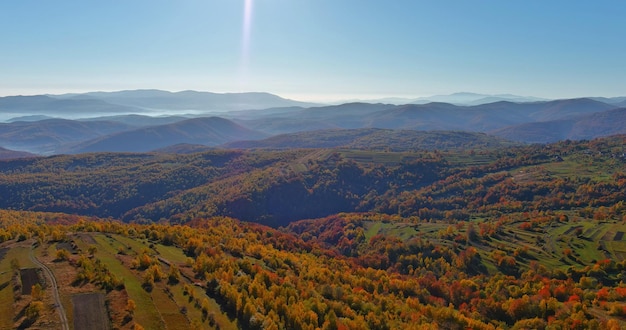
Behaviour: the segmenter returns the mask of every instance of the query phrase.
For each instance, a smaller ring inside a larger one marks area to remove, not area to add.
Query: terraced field
[[[155,287],[149,292],[142,287],[142,275],[137,271],[130,268],[129,260],[145,251],[161,260],[161,266],[166,274],[169,270],[169,264],[175,264],[181,269],[181,273],[187,273],[187,258],[180,248],[158,244],[153,244],[146,240],[138,240],[118,235],[93,233],[76,236],[75,242],[81,250],[85,251],[91,246],[96,248],[96,257],[106,263],[110,270],[123,278],[128,296],[137,304],[133,318],[146,329],[190,329],[192,320],[205,320],[205,322],[194,325],[212,329],[199,309],[200,304],[195,301],[190,301],[189,296],[183,295],[183,288],[185,284],[192,285],[192,273],[181,277],[181,282],[177,284],[167,284],[163,281],[155,283]],[[194,290],[194,297],[200,301],[206,298],[210,303],[210,312],[220,329],[237,329],[236,324],[220,311],[220,306],[199,287],[192,286]],[[123,251],[123,256],[119,254]],[[180,311],[185,310],[185,314]]]

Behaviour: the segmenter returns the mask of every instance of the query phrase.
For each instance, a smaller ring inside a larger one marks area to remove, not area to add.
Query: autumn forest
[[[90,153],[0,160],[0,328],[77,328],[99,324],[104,329],[598,329],[626,328],[626,136],[619,135],[600,139],[539,144],[458,148],[394,150],[383,143],[379,147],[264,149],[213,149],[190,152],[183,147],[148,153]]]

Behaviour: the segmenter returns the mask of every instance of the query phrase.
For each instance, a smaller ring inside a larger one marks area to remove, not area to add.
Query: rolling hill
[[[233,113],[228,117],[249,128],[262,131],[271,134],[279,134],[328,129],[345,128],[361,128],[365,127],[360,120],[362,117],[379,111],[396,107],[390,104],[348,103],[339,105],[304,108],[283,108],[262,110],[258,112]]]
[[[406,143],[409,139],[398,135],[412,135],[416,141],[406,148],[421,147],[425,143],[438,146],[459,145],[454,136],[449,143],[429,142],[409,131],[442,131],[488,133],[513,141],[524,142],[551,142],[560,139],[587,139],[623,131],[624,121],[610,119],[611,114],[588,117],[585,122],[579,118],[616,109],[617,105],[587,98],[519,103],[505,101],[469,106],[440,103],[394,105],[390,104],[349,103],[340,105],[305,107],[311,105],[282,99],[274,95],[262,93],[223,94],[187,91],[175,93],[156,90],[101,92],[55,96],[20,96],[0,98],[0,112],[9,115],[17,111],[30,122],[14,122],[0,125],[0,146],[11,149],[46,154],[69,152],[73,153],[93,151],[147,151],[183,143],[213,146],[239,141],[256,140],[276,135],[272,140],[261,142],[244,142],[227,146],[283,148],[290,146],[316,147],[325,146],[338,146],[349,137],[323,133],[325,140],[316,143],[311,140],[320,131],[351,129],[377,129],[398,130],[402,132],[371,135],[361,143],[355,140],[345,147],[361,147],[368,143],[378,145]],[[157,117],[144,115],[165,109],[173,113],[217,111],[218,107],[225,111],[229,109],[238,111],[223,112],[222,119],[176,115]],[[67,119],[37,120],[41,116],[51,115],[54,111],[76,117],[80,116],[93,117],[74,123]],[[469,94],[456,96],[475,99],[478,95]],[[606,101],[619,102],[620,98],[611,98]],[[468,136],[470,145],[478,141]],[[304,133],[300,135],[284,136],[292,133]]]
[[[578,114],[599,112],[615,108],[615,106],[587,99],[573,99],[544,102],[526,103],[516,103],[503,101],[475,106],[457,106],[445,103],[432,103],[421,105],[406,105],[384,110],[368,115],[363,118],[364,125],[372,127],[402,129],[435,130],[458,130],[484,132],[516,124],[543,121],[558,118],[567,118]]]
[[[12,149],[26,151],[41,154],[46,154],[57,153],[60,147],[67,144],[80,142],[90,139],[105,135],[130,129],[132,126],[112,121],[92,121],[86,122],[62,119],[49,119],[41,121],[26,122],[0,123],[0,146]]]
[[[104,328],[189,329],[263,329],[429,329],[435,326],[447,329],[619,329],[626,326],[626,289],[623,282],[626,265],[626,156],[623,152],[626,134],[592,140],[491,148],[401,152],[346,149],[241,150],[212,149],[195,153],[97,153],[0,160],[0,281],[0,295],[5,303],[0,318],[2,328],[62,328],[64,314],[75,328],[93,328],[97,318]],[[51,285],[37,286],[39,267],[56,280]],[[346,143],[354,131],[325,132],[330,140],[346,135]],[[592,116],[615,115],[610,110]],[[356,130],[365,138],[369,130]]]
[[[184,120],[189,119],[189,117],[177,116],[160,116],[156,117],[145,115],[129,114],[127,115],[106,116],[83,119],[79,119],[82,121],[112,121],[136,127],[154,126],[161,125],[169,124]]]
[[[566,119],[538,122],[526,123],[492,131],[491,133],[497,136],[510,140],[534,143],[548,143],[566,139],[575,140],[591,139],[599,137],[626,133],[626,108],[620,108]]]
[[[287,111],[262,117],[239,119],[235,116],[229,117],[246,127],[272,134],[278,134],[338,128],[350,129],[363,128],[375,128],[428,131],[437,130],[447,130],[477,132],[486,132],[518,124],[568,118],[578,115],[604,111],[616,108],[616,106],[588,99],[570,99],[543,102],[519,103],[503,101],[473,106],[462,106],[445,103],[411,104],[404,105],[353,103],[334,106],[316,107],[293,111]]]
[[[0,163],[0,190],[7,192],[0,207],[11,208],[21,205],[27,209],[69,212],[82,212],[86,215],[113,216],[127,220],[156,221],[162,218],[185,219],[196,214],[224,215],[271,225],[282,225],[293,220],[322,217],[335,213],[373,211],[394,214],[428,216],[438,218],[456,216],[464,218],[470,214],[496,211],[505,206],[548,207],[534,204],[536,196],[543,196],[542,203],[552,203],[560,208],[580,207],[595,195],[585,195],[578,187],[588,181],[568,181],[553,189],[545,188],[556,184],[571,171],[576,171],[576,175],[605,180],[624,167],[622,155],[623,135],[590,142],[571,142],[551,145],[511,146],[492,148],[394,152],[360,149],[297,149],[273,151],[216,149],[197,153],[171,155],[166,153],[134,154],[116,154],[112,153],[49,157]],[[607,200],[620,200],[624,192],[612,186],[597,193],[610,194]],[[544,178],[528,181],[527,171],[533,171],[532,178]],[[558,162],[556,155],[570,162]],[[108,195],[106,203],[97,200]],[[585,160],[594,162],[593,169]],[[595,178],[599,172],[603,177]],[[501,190],[510,186],[512,190]]]
[[[237,140],[247,140],[264,138],[268,135],[246,128],[226,119],[215,117],[189,119],[165,125],[152,126],[136,129],[105,136],[71,146],[66,149],[68,153],[79,153],[105,151],[128,152],[144,152],[182,143],[193,144],[201,144],[209,146],[213,146]]]
[[[204,145],[196,144],[180,143],[182,144],[177,144],[156,149],[151,151],[156,153],[175,154],[188,154],[204,152],[217,149],[215,147],[211,147]]]
[[[10,150],[5,148],[0,147],[0,159],[9,159],[22,158],[33,157],[37,157],[36,155],[31,153],[19,151]]]
[[[337,129],[313,131],[277,135],[265,139],[253,141],[237,141],[228,143],[220,146],[226,148],[241,148],[246,149],[257,148],[280,149],[303,148],[341,148],[375,150],[405,151],[416,150],[439,150],[485,148],[508,146],[513,143],[482,133],[477,133],[446,131],[429,131],[397,130],[369,128],[361,129]]]

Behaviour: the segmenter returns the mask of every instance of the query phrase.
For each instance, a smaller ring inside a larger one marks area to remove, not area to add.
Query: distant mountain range
[[[283,99],[274,95],[262,93],[221,94],[189,91],[173,93],[156,90],[141,90],[105,93],[100,92],[51,96],[17,96],[0,98],[0,116],[12,116],[10,122],[0,123],[0,147],[39,154],[76,153],[103,151],[141,152],[156,150],[167,151],[170,146],[179,145],[175,150],[195,150],[188,145],[237,148],[272,148],[337,146],[355,148],[367,148],[367,144],[399,148],[399,141],[412,148],[453,147],[468,147],[480,145],[503,145],[511,142],[538,143],[551,142],[563,139],[587,139],[614,134],[626,133],[625,111],[626,97],[606,98],[585,98],[544,101],[512,95],[491,95],[460,93],[432,98],[451,102],[433,102],[422,104],[351,103],[321,106]],[[486,97],[506,100],[474,105],[458,105],[462,103],[482,103]],[[467,144],[459,143],[459,137],[468,139]],[[162,116],[148,116],[148,114],[170,114]],[[460,135],[464,132],[478,134]]]
[[[407,103],[421,104],[425,104],[433,102],[440,102],[461,105],[478,105],[503,101],[523,103],[530,102],[549,101],[546,99],[527,96],[523,96],[508,94],[500,94],[494,95],[463,92],[446,95],[438,95],[420,98]]]
[[[337,104],[346,103],[380,103],[400,105],[405,104],[425,104],[435,102],[448,103],[458,105],[477,105],[501,101],[518,102],[529,102],[548,101],[548,99],[540,98],[529,96],[522,96],[510,94],[498,94],[494,95],[488,94],[483,94],[464,92],[442,95],[436,95],[414,99],[415,98],[392,97],[373,99],[358,99],[346,100],[342,102],[337,102]]]
[[[553,101],[525,103],[516,103],[503,101],[475,106],[460,106],[447,103],[414,104],[400,105],[355,103],[331,106],[296,109],[290,112],[275,114],[271,113],[255,118],[241,120],[230,118],[244,126],[271,134],[280,134],[311,130],[338,128],[350,129],[361,128],[375,128],[417,130],[449,130],[479,132],[485,132],[525,123],[561,119],[583,114],[605,111],[616,108],[616,106],[588,99],[570,99]]]
[[[311,107],[319,104],[302,102],[285,99],[269,93],[217,93],[190,91],[172,92],[157,90],[135,90],[131,91],[107,92],[93,92],[81,94],[14,96],[0,97],[0,121],[15,118],[25,120],[30,120],[37,116],[45,116],[75,119],[125,114],[176,115],[189,114],[198,115],[232,111],[294,106]]]
[[[98,100],[117,105],[134,107],[146,110],[164,110],[218,112],[223,112],[241,110],[262,109],[278,107],[298,106],[309,107],[317,104],[285,99],[269,93],[217,93],[193,91],[170,92],[159,90],[133,90],[131,91],[107,92],[93,92],[82,94],[72,94],[60,95],[54,97],[66,100]]]
[[[15,117],[20,117],[38,115],[42,115],[56,117],[72,118],[91,117],[101,115],[112,114],[140,113],[145,111],[139,108],[125,105],[113,104],[97,99],[64,99],[41,95],[35,96],[16,96],[0,97],[0,119],[3,118],[7,119]]]

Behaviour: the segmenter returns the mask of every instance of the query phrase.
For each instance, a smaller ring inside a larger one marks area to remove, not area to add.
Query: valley
[[[0,1],[0,267],[0,329],[135,330],[617,330],[626,329],[626,54],[626,2],[614,1],[231,1]]]
[[[447,329],[508,329],[560,327],[614,329],[626,327],[626,291],[622,283],[626,268],[626,229],[624,136],[533,145],[477,145],[470,149],[447,148],[432,150],[394,149],[392,131],[364,131],[364,135],[390,133],[388,142],[377,148],[194,149],[179,147],[152,153],[94,153],[0,160],[0,189],[4,192],[0,207],[0,241],[5,255],[0,263],[4,281],[0,294],[7,299],[1,324],[56,328],[62,324],[52,301],[53,292],[46,280],[39,295],[16,292],[15,260],[23,261],[30,251],[54,273],[70,328],[103,318],[119,329],[282,329],[365,329],[430,328],[434,324]],[[76,304],[86,304],[94,318],[86,318]],[[431,135],[432,139],[446,141],[447,134]]]

